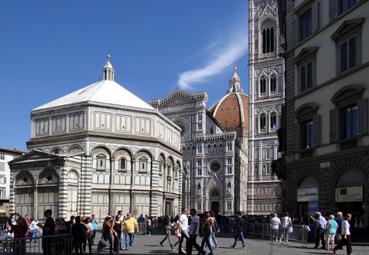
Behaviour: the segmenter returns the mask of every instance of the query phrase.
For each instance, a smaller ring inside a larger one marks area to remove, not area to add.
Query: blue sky
[[[238,66],[243,88],[247,93],[247,0],[136,0],[104,1],[93,0],[35,1],[3,0],[0,3],[0,92],[1,121],[0,130],[0,147],[26,149],[25,143],[30,137],[30,111],[34,108],[94,82],[101,78],[101,71],[107,51],[112,55],[111,61],[115,69],[116,81],[145,100],[163,97],[174,89],[179,87],[190,91],[206,91],[209,96],[208,107],[226,92],[234,63]]]

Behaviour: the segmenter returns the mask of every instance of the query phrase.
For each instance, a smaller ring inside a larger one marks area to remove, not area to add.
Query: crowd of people
[[[315,249],[319,248],[331,251],[334,253],[346,246],[346,250],[348,255],[352,254],[351,234],[350,229],[351,214],[347,214],[344,218],[342,212],[337,212],[336,216],[332,215],[324,215],[320,212],[315,212],[310,218],[311,225],[306,222],[304,226],[307,232],[311,232],[312,236],[314,237]],[[270,220],[271,238],[273,242],[282,241],[286,244],[288,243],[289,236],[293,231],[293,224],[292,220],[286,212],[280,219],[276,213]]]
[[[231,229],[235,241],[230,247],[235,248],[239,241],[242,248],[246,248],[244,234],[246,229],[245,224],[265,223],[266,218],[251,218],[238,214],[229,219],[226,228],[223,224],[225,218],[217,216],[212,212],[205,212],[198,215],[194,208],[189,211],[185,208],[181,213],[175,217],[167,216],[156,218],[140,215],[137,219],[130,213],[124,214],[119,210],[115,216],[110,211],[100,226],[94,214],[90,217],[72,216],[67,222],[62,218],[53,219],[51,210],[46,210],[44,214],[43,225],[36,219],[14,214],[9,218],[6,228],[8,237],[18,241],[15,254],[24,254],[27,237],[32,242],[41,237],[43,254],[61,254],[66,245],[62,242],[53,243],[54,236],[69,235],[71,242],[68,246],[70,250],[77,254],[92,253],[92,248],[95,243],[97,230],[101,231],[101,238],[96,242],[98,252],[108,248],[111,253],[117,253],[121,250],[129,250],[133,247],[136,234],[151,235],[153,229],[162,229],[164,237],[158,245],[163,246],[167,241],[172,252],[191,255],[194,248],[200,254],[207,254],[212,255],[218,247],[217,234],[223,229]],[[352,254],[350,223],[352,215],[348,214],[344,217],[340,211],[335,215],[327,215],[317,212],[309,218],[309,223],[303,225],[304,229],[314,236],[315,248],[321,248],[335,252],[345,246],[348,254]],[[275,213],[268,219],[271,233],[271,241],[276,242],[282,242],[288,245],[289,237],[293,231],[294,221],[287,212],[279,217]]]

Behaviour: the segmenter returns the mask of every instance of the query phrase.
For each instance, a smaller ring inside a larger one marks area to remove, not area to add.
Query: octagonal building
[[[27,143],[28,153],[10,162],[12,188],[10,196],[11,211],[42,219],[44,209],[52,209],[54,217],[67,218],[72,215],[88,216],[94,213],[100,221],[110,212],[121,210],[125,213],[129,211],[136,215],[145,214],[155,216],[178,213],[181,205],[182,175],[182,157],[180,151],[180,128],[158,111],[144,101],[127,90],[114,80],[114,71],[109,58],[103,69],[102,80],[38,107],[31,111],[31,138]]]

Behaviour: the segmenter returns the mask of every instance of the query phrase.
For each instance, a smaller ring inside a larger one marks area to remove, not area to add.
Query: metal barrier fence
[[[256,238],[265,239],[272,239],[272,231],[269,223],[246,223],[245,226],[244,231],[247,236],[256,237]],[[305,243],[308,243],[308,234],[309,232],[305,225],[292,225],[292,229],[293,229],[292,233],[287,233],[284,235],[288,235],[288,240],[293,241]],[[282,238],[282,239],[286,238],[283,235],[283,230],[280,228],[278,232],[278,239]]]
[[[72,235],[51,235],[53,236],[48,236],[32,238],[26,238],[12,239],[4,240],[0,241],[0,254],[7,255],[36,255],[40,254],[61,255],[72,255]]]

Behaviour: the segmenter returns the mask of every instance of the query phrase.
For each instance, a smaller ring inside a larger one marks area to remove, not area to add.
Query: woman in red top
[[[22,255],[26,253],[26,239],[25,239],[28,232],[28,225],[25,219],[26,218],[24,218],[17,214],[12,214],[9,219],[11,219],[15,216],[17,217],[16,221],[15,219],[16,225],[13,225],[13,221],[9,220],[9,223],[14,234],[14,242],[15,254],[20,255]]]

